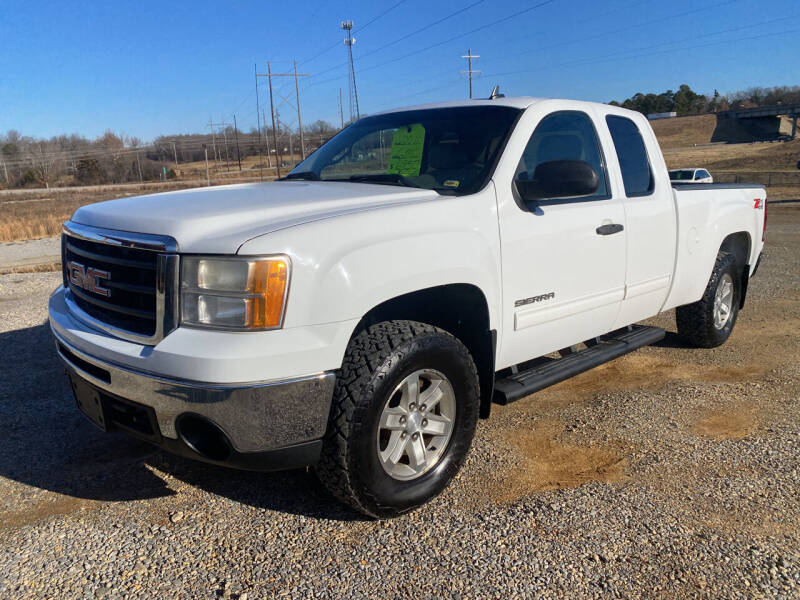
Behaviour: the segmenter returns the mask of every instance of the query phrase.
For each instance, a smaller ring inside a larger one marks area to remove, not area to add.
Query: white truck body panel
[[[438,194],[430,190],[394,188],[385,186],[317,182],[311,190],[309,183],[300,181],[284,182],[278,181],[267,185],[256,183],[174,191],[93,204],[78,209],[73,218],[74,222],[89,226],[133,232],[167,235],[176,238],[182,253],[235,254],[240,246],[249,239],[312,221],[326,219],[354,212],[368,211],[385,205],[420,202],[437,198]]]
[[[458,196],[441,195],[431,190],[360,183],[312,181],[286,181],[185,190],[83,206],[72,219],[85,226],[172,236],[183,254],[287,255],[291,261],[291,279],[283,327],[272,331],[230,332],[178,327],[153,347],[137,344],[91,328],[67,311],[61,287],[50,300],[50,322],[57,336],[80,351],[124,368],[157,376],[220,384],[273,381],[334,371],[340,367],[352,333],[364,315],[382,303],[402,295],[449,284],[466,284],[479,289],[487,305],[490,329],[496,331],[495,369],[502,369],[594,337],[674,307],[697,301],[702,295],[723,240],[731,234],[742,233],[749,239],[748,263],[752,271],[762,251],[764,189],[696,185],[673,190],[658,142],[644,116],[620,108],[584,102],[524,98],[460,102],[427,106],[438,107],[502,104],[522,110],[488,184],[476,193]],[[591,117],[599,139],[608,176],[609,197],[589,201],[560,203],[529,211],[519,203],[513,183],[521,155],[538,123],[552,111],[582,111]],[[642,133],[651,165],[655,188],[651,194],[628,199],[605,115],[620,115],[634,121]],[[619,234],[600,236],[595,229],[610,223],[625,225]],[[525,302],[543,295],[542,301]]]

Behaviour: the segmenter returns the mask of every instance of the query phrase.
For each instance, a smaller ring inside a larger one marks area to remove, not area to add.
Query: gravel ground
[[[367,521],[333,502],[305,470],[265,475],[219,469],[172,457],[119,435],[105,435],[93,429],[74,409],[44,321],[47,294],[59,282],[57,273],[0,276],[0,457],[0,598],[263,598],[280,597],[395,598],[800,598],[800,206],[771,207],[768,251],[731,341],[715,351],[683,349],[670,334],[659,346],[647,348],[507,407],[494,407],[492,419],[480,423],[475,445],[463,473],[439,499],[411,515],[391,521]],[[653,321],[674,332],[674,315],[666,314]]]

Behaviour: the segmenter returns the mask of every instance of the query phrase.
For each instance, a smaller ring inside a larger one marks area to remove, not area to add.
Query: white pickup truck
[[[279,181],[180,191],[103,202],[79,208],[63,230],[63,283],[49,299],[50,324],[82,413],[102,429],[125,432],[187,457],[257,471],[314,465],[320,480],[339,498],[366,514],[384,518],[408,511],[439,494],[458,471],[468,453],[478,417],[488,417],[492,403],[505,404],[661,338],[664,330],[632,324],[677,306],[677,333],[690,345],[709,348],[724,343],[730,334],[761,256],[766,220],[765,190],[759,185],[672,185],[655,136],[643,115],[607,105],[563,100],[501,97],[408,108],[364,117],[339,133]]]

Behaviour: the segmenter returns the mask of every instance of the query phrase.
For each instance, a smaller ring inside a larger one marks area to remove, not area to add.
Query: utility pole
[[[349,70],[349,84],[350,106],[350,120],[359,119],[360,115],[355,75],[352,51],[352,47],[356,41],[352,36],[353,21],[341,21],[340,28],[346,32],[346,36],[344,43],[348,50]]]
[[[340,86],[339,91],[339,105],[341,129],[345,128],[344,127],[343,111],[342,96],[342,90]]]
[[[209,172],[208,153],[207,144],[203,144],[203,147],[205,155],[206,172],[207,180],[207,186],[210,187],[210,176]]]
[[[468,49],[468,55],[463,55],[460,57],[468,60],[468,69],[465,71],[461,71],[462,74],[467,74],[469,79],[469,98],[472,99],[473,97],[473,74],[479,74],[482,72],[479,70],[472,70],[472,59],[480,58],[480,55],[474,55],[471,53],[471,49]]]
[[[240,151],[238,136],[238,129],[236,121],[236,116],[234,113],[234,131],[236,142],[237,152],[237,156],[239,171],[242,171]]]
[[[269,137],[266,131],[266,123],[267,123],[266,119],[265,112],[262,111],[262,115],[264,126],[264,134],[265,146],[267,155],[268,167],[270,168],[272,167],[271,162],[271,155],[269,147]]]
[[[173,149],[174,159],[176,167],[177,168],[178,166],[178,162],[176,150],[176,145],[174,141],[172,141],[172,145]]]
[[[276,172],[278,177],[280,178],[281,154],[278,146],[275,122],[275,116],[273,95],[271,66],[269,61],[267,62],[268,70],[268,76],[270,95],[271,116],[272,122],[272,128],[273,140],[276,151]]]
[[[229,154],[227,140],[226,130],[224,120],[223,118],[221,123],[224,141],[225,146],[226,158],[226,172],[229,172],[230,168],[229,163]]]
[[[299,90],[297,67],[296,59],[294,62],[294,73],[296,92],[296,99],[298,119],[298,125],[300,137],[301,159],[305,160],[304,134],[303,129],[301,114]]]
[[[215,134],[214,125],[210,116],[208,127],[211,128],[212,136],[212,141],[214,157],[215,163],[218,159],[217,158],[217,151],[215,139]]]
[[[255,86],[257,109],[256,109],[258,129],[259,165],[259,174],[260,180],[263,180],[263,163],[262,150],[261,137],[262,133],[261,128],[261,118],[259,102],[258,83],[257,64],[254,62],[254,72]]]
[[[294,77],[296,89],[296,104],[301,140],[301,152],[304,159],[305,155],[303,144],[303,138],[298,79],[300,77],[306,77],[310,75],[306,73],[298,73],[295,60],[294,67],[294,71],[290,73],[273,73],[271,70],[270,61],[267,62],[268,70],[267,74],[260,74],[256,73],[256,77],[267,77],[269,81],[271,114],[273,126],[273,140],[276,150],[276,157],[278,161],[278,176],[280,176],[280,163],[281,159],[280,152],[278,145],[275,123],[275,117],[276,109],[273,96],[272,78],[277,77]],[[284,102],[290,103],[284,99]]]
[[[143,181],[142,173],[141,168],[139,155],[139,151],[137,150],[136,154],[138,170],[140,183],[144,182]]]

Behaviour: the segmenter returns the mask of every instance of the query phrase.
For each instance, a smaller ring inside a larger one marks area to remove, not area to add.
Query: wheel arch
[[[745,299],[749,281],[749,262],[751,247],[751,237],[749,233],[745,231],[740,231],[728,235],[724,238],[720,246],[719,252],[725,252],[733,255],[739,272],[740,296],[739,308],[743,308],[745,303]]]
[[[353,338],[369,326],[388,320],[406,320],[422,322],[441,328],[460,340],[471,353],[479,375],[481,396],[480,417],[485,418],[489,417],[494,386],[496,343],[496,331],[490,328],[489,306],[483,291],[475,285],[463,283],[453,283],[409,292],[384,301],[371,309],[361,318],[352,334]]]

